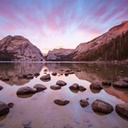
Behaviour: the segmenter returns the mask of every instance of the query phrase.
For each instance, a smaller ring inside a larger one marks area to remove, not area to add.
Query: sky
[[[128,0],[0,0],[0,40],[5,37],[9,35],[15,36],[16,35],[20,35],[28,39],[33,44],[37,46],[42,52],[42,53],[46,53],[54,48],[74,48],[80,44],[80,43],[89,41],[102,34],[109,30],[112,27],[119,24],[124,21],[128,19]]]

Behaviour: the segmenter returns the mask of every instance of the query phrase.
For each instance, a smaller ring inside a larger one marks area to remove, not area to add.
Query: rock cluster
[[[69,87],[69,88],[72,92],[76,92],[77,93],[79,91],[83,92],[84,91],[87,89],[81,85],[80,85],[76,83],[74,83],[74,84]]]

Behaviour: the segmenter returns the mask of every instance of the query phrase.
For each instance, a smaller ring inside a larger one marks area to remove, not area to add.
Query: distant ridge
[[[72,50],[70,54],[66,55],[61,53],[61,60],[66,61],[64,60],[71,61],[105,61],[109,61],[118,60],[122,61],[123,60],[127,60],[128,58],[128,21],[125,21],[120,24],[109,29],[109,31],[94,39],[86,43],[82,43],[77,46],[76,49]],[[58,59],[57,57],[56,60]]]

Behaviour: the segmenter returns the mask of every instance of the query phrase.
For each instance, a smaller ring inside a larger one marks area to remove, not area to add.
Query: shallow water
[[[111,113],[106,115],[104,114],[95,113],[92,109],[91,105],[94,100],[99,99],[103,100],[109,103],[114,107],[119,103],[128,103],[128,89],[118,89],[111,86],[109,87],[104,87],[100,92],[98,91],[90,90],[90,83],[96,81],[100,82],[107,79],[114,83],[116,76],[128,76],[128,66],[124,65],[104,64],[95,64],[73,63],[56,63],[43,63],[45,64],[39,63],[0,63],[0,78],[9,78],[9,80],[0,81],[0,85],[1,85],[5,88],[0,91],[0,100],[6,103],[13,102],[14,104],[13,108],[10,108],[10,112],[7,115],[0,117],[0,128],[24,128],[25,124],[29,128],[109,128],[107,127],[116,128],[128,128],[128,120],[118,115],[115,110]],[[33,87],[36,84],[44,84],[47,88],[45,91],[37,93],[33,95],[23,96],[17,96],[16,92],[20,87],[27,86]],[[83,92],[72,92],[68,87],[74,83],[77,83],[85,87],[87,90]],[[64,80],[68,84],[59,90],[53,90],[49,87],[56,84],[57,80]],[[17,75],[30,74],[34,74],[37,73],[41,73],[37,78],[35,77],[32,79],[18,79]],[[46,73],[50,73],[55,72],[58,74],[55,76],[51,75],[51,80],[46,82],[41,81],[40,78],[42,76]],[[65,106],[59,106],[54,103],[54,99],[65,99],[71,102]],[[89,106],[82,108],[79,103],[80,99],[85,99],[89,97]],[[70,69],[75,73],[65,76],[65,71]],[[47,72],[43,71],[47,68]]]

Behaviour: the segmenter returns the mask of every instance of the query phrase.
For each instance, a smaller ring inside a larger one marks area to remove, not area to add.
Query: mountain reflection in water
[[[43,125],[46,128],[50,128],[54,127],[58,128],[63,127],[61,128],[71,127],[75,128],[79,127],[83,128],[92,126],[97,128],[97,127],[101,128],[103,127],[108,128],[108,121],[112,127],[122,127],[127,128],[128,124],[127,120],[121,117],[114,111],[111,114],[100,116],[94,112],[91,107],[92,102],[97,99],[106,100],[104,101],[108,102],[113,105],[114,108],[117,103],[128,103],[128,89],[123,89],[115,88],[112,86],[103,86],[103,89],[99,91],[91,90],[90,87],[90,83],[95,82],[101,82],[105,80],[110,80],[112,84],[114,82],[117,76],[128,77],[128,66],[126,65],[105,64],[87,63],[62,63],[56,62],[58,63],[0,63],[0,83],[4,88],[0,92],[1,101],[6,103],[13,102],[14,106],[8,115],[0,117],[0,126],[7,127],[22,127],[22,121],[26,119],[31,123],[32,127],[42,128]],[[16,92],[20,87],[18,86],[28,86],[32,87],[36,84],[43,84],[48,88],[44,91],[32,95],[22,96],[17,96]],[[55,84],[59,80],[63,80],[68,84],[59,90],[54,90],[50,89],[50,86]],[[83,92],[78,91],[76,92],[71,91],[69,88],[73,83],[77,83],[83,86],[87,89]],[[64,106],[58,106],[54,103],[54,99],[63,99],[71,101],[68,105]],[[81,108],[79,104],[80,99],[85,99],[88,98],[89,106],[85,108]],[[46,74],[51,74],[51,80],[45,82],[40,80],[41,77]],[[29,75],[33,77],[25,77]],[[56,123],[58,119],[60,123]],[[46,122],[49,120],[50,123]]]

